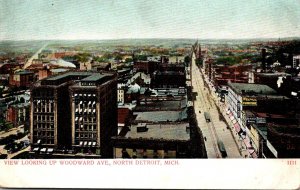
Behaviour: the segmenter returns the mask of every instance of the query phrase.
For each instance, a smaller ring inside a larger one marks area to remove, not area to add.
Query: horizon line
[[[0,39],[0,41],[86,41],[99,40],[104,41],[123,40],[167,40],[262,40],[275,39],[279,40],[284,39],[300,39],[300,36],[291,36],[289,37],[267,37],[241,38],[195,38],[187,38],[181,37],[183,38],[164,37],[142,38],[136,37],[138,38],[106,38],[108,39],[93,38],[89,39],[89,38],[67,39],[60,39],[62,38],[54,39]]]

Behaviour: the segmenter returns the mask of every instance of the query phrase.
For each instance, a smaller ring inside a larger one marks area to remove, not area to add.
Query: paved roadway
[[[44,48],[49,44],[47,43],[39,49],[32,57],[27,60],[27,61],[24,65],[23,69],[25,69],[31,65],[33,60],[36,59],[38,59],[39,52],[40,54]]]
[[[198,123],[198,127],[201,129],[204,139],[206,138],[205,145],[208,158],[220,158],[222,157],[218,147],[217,142],[219,140],[223,141],[228,157],[229,158],[242,158],[239,148],[233,136],[232,136],[230,128],[228,129],[225,123],[219,119],[219,113],[216,107],[212,98],[209,94],[209,90],[204,86],[204,82],[202,78],[202,75],[195,63],[195,60],[192,60],[192,80],[193,92],[196,92],[198,94],[194,103],[195,110]],[[204,117],[204,112],[208,112],[211,118],[211,122],[207,123]]]

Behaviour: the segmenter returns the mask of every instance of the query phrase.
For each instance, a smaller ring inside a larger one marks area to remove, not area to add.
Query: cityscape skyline
[[[228,39],[276,38],[295,37],[300,36],[300,5],[300,1],[280,1],[282,0],[270,1],[194,1],[181,2],[154,1],[150,2],[144,1],[88,1],[88,3],[77,1],[0,1],[1,6],[0,11],[1,24],[0,40],[71,40],[80,39],[84,40],[103,39],[132,39],[155,38]]]

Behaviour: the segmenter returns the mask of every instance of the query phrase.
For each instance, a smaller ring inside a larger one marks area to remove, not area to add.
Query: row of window
[[[94,141],[97,137],[97,134],[95,133],[83,133],[75,132],[75,138],[81,140],[79,139],[84,140],[90,140],[94,139]]]
[[[33,108],[34,112],[43,112],[47,113],[55,111],[54,110],[54,103],[52,102],[41,102],[37,101],[33,103]]]
[[[54,120],[54,116],[52,115],[34,115],[33,120],[34,118],[34,120],[39,122],[40,121],[49,122],[53,122]]]
[[[37,136],[37,138],[54,138],[54,131],[35,131],[34,134],[34,136]]]
[[[77,97],[96,97],[96,94],[92,93],[75,93],[72,95],[76,98]]]
[[[75,114],[95,114],[96,112],[96,108],[90,109],[92,108],[76,108],[75,110]]]
[[[49,144],[53,145],[54,143],[54,139],[42,139],[40,142],[43,144]],[[38,142],[40,139],[40,137],[33,137],[37,140],[34,141],[34,143],[38,143]]]
[[[95,124],[91,125],[81,124],[75,124],[75,130],[86,131],[97,131],[97,125]]]
[[[54,124],[52,123],[38,123],[33,126],[34,129],[43,130],[43,129],[46,130],[46,129],[49,130],[54,130]]]

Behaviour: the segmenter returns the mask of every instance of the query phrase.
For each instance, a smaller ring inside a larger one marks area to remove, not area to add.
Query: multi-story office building
[[[82,152],[98,152],[99,147],[101,156],[107,158],[112,157],[112,148],[110,144],[110,137],[117,135],[117,80],[116,75],[108,74],[101,74],[97,73],[84,78],[79,82],[69,87],[69,93],[71,97],[71,106],[72,146],[76,149]]]
[[[300,55],[297,55],[293,56],[293,68],[296,68],[300,66]]]
[[[107,73],[83,72],[69,72],[64,74],[47,78],[36,83],[32,89],[31,106],[31,140],[34,145],[42,145],[46,147],[63,148],[72,148],[75,152],[88,153],[95,153],[99,154],[103,157],[112,157],[112,148],[110,148],[110,137],[117,134],[117,74]]]
[[[279,114],[285,110],[287,110],[290,104],[289,98],[277,94],[275,90],[266,85],[257,84],[239,83],[228,83],[228,95],[226,96],[225,103],[228,109],[227,113],[234,124],[234,127],[237,133],[242,137],[250,156],[257,157],[257,155],[253,147],[251,137],[251,133],[249,125],[251,123],[262,124],[266,123],[266,117],[262,117],[260,113],[264,113],[264,115],[272,113]],[[257,115],[249,114],[248,115],[247,111],[253,111]]]

